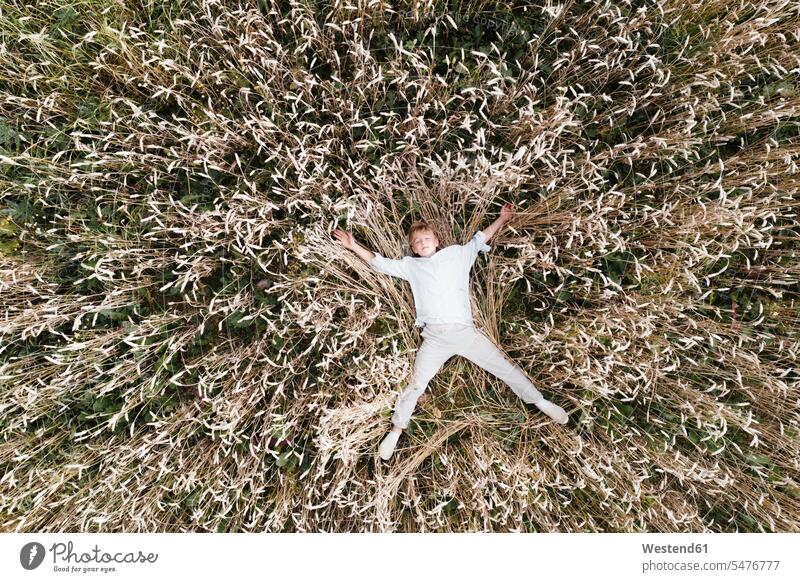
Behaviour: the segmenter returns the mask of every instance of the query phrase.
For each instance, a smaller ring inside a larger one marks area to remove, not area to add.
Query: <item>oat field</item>
[[[571,0],[543,2],[320,0],[0,0],[0,532],[476,532],[799,532],[800,520],[800,6],[796,0]],[[572,419],[563,427],[520,401],[504,383],[457,357],[433,379],[391,461],[376,456],[398,393],[409,380],[419,339],[409,285],[374,271],[330,236],[335,227],[352,231],[361,244],[388,257],[402,257],[409,223],[424,218],[437,224],[445,244],[463,243],[494,219],[506,201],[518,211],[472,268],[474,319]]]

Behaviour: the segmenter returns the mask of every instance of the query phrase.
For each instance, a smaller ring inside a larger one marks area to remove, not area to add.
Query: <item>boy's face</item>
[[[411,247],[412,251],[421,257],[429,257],[436,253],[436,251],[439,241],[435,234],[433,232],[426,230],[416,232],[412,237],[411,242]]]

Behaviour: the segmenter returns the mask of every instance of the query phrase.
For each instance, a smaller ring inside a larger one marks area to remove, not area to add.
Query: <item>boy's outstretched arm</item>
[[[375,271],[408,280],[409,274],[403,261],[402,260],[388,259],[379,254],[368,250],[357,243],[351,233],[337,229],[332,232],[341,245],[353,251],[371,267]]]
[[[363,247],[357,242],[351,233],[337,229],[332,232],[341,245],[353,251],[369,265],[374,257],[374,253]]]
[[[514,204],[509,203],[505,203],[501,209],[499,217],[494,222],[481,231],[484,233],[486,243],[505,223],[510,221],[515,212]]]

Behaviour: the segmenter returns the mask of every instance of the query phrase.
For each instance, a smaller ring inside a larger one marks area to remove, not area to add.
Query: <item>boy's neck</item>
[[[412,256],[415,258],[431,258],[437,254],[441,249],[438,247],[437,247],[433,254],[428,257],[425,257],[418,254],[412,252]]]

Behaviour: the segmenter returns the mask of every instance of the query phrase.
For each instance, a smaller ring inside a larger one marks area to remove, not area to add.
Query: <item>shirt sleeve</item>
[[[394,259],[388,259],[377,253],[373,253],[375,255],[370,263],[370,265],[373,270],[406,280],[409,280],[408,270],[403,259],[398,260]]]
[[[470,266],[473,264],[476,259],[479,252],[483,252],[485,253],[491,250],[491,246],[486,244],[486,237],[482,230],[478,230],[469,242],[461,247],[465,263]]]

